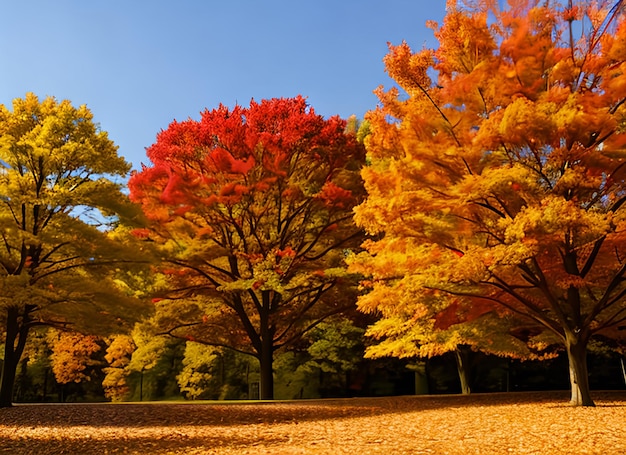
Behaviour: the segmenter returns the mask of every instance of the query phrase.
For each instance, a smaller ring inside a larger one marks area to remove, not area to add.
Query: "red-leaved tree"
[[[203,112],[200,120],[174,122],[157,136],[157,142],[146,151],[152,163],[133,175],[129,183],[132,199],[141,205],[152,226],[139,234],[161,243],[168,279],[168,289],[156,306],[155,324],[159,332],[216,346],[224,346],[258,357],[261,373],[261,399],[273,399],[272,361],[275,350],[299,340],[300,336],[326,318],[354,305],[354,300],[346,290],[352,286],[344,267],[344,259],[348,250],[362,242],[361,233],[352,222],[352,210],[363,194],[359,172],[364,160],[364,151],[353,133],[346,133],[346,122],[336,117],[325,119],[308,106],[303,97],[252,102],[249,107],[219,108]]]

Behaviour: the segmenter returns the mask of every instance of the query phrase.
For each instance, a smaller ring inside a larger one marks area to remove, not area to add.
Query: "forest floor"
[[[399,455],[404,454],[588,454],[609,455],[626,454],[626,391],[593,393],[596,408],[571,407],[566,392],[524,393],[368,398],[260,403],[202,403],[48,404],[18,405],[0,410],[0,454],[70,454],[85,455],[119,454],[182,455],[217,454],[221,455],[258,454],[286,455],[301,454]]]

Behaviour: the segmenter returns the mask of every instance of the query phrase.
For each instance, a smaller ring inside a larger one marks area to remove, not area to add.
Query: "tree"
[[[145,214],[152,222],[151,228],[138,233],[163,244],[165,260],[171,265],[163,271],[169,276],[172,287],[155,306],[164,333],[212,345],[228,347],[254,356],[259,360],[261,372],[261,398],[273,398],[272,361],[276,350],[293,342],[325,318],[355,304],[345,295],[344,251],[358,245],[361,232],[352,221],[352,209],[363,192],[359,173],[365,152],[353,135],[345,132],[346,122],[336,117],[325,119],[314,112],[302,97],[251,102],[248,108],[237,106],[231,110],[223,106],[203,113],[199,121],[172,122],[147,152],[152,164],[132,176],[129,183],[131,199],[142,205]]]
[[[30,335],[19,364],[15,382],[14,393],[15,399],[19,401],[39,401],[46,402],[48,394],[51,390],[55,382],[52,375],[50,358],[51,350],[47,340],[47,330],[41,330],[37,331],[32,331]]]
[[[93,121],[93,116],[86,106],[74,107],[67,100],[59,102],[50,97],[41,102],[34,94],[28,94],[25,98],[14,100],[12,111],[0,105],[0,321],[4,327],[5,344],[0,385],[0,407],[10,406],[16,370],[30,330],[41,325],[66,326],[71,320],[77,328],[113,326],[120,330],[125,323],[119,316],[135,316],[143,308],[123,292],[119,292],[111,268],[130,255],[121,226],[139,214],[121,191],[122,185],[114,179],[125,177],[130,165],[117,155],[116,147]],[[133,250],[132,259],[140,257],[140,250]]]
[[[311,344],[306,348],[311,360],[301,367],[308,370],[316,369],[329,373],[343,373],[354,370],[363,357],[363,330],[347,318],[322,323],[309,333],[306,338]]]
[[[389,356],[400,358],[431,358],[450,353],[454,354],[457,371],[463,395],[471,393],[470,364],[474,351],[501,357],[529,360],[543,360],[555,357],[554,341],[548,341],[543,333],[531,331],[520,325],[520,321],[510,316],[498,315],[494,310],[474,319],[467,315],[468,305],[463,306],[452,304],[440,312],[420,312],[412,315],[398,312],[381,318],[369,327],[367,334],[377,342],[367,347],[366,358],[377,358]],[[454,317],[454,321],[446,322],[446,317],[453,313],[463,314],[461,318]],[[362,309],[365,302],[360,302]]]
[[[343,317],[324,322],[307,334],[306,339],[310,344],[306,349],[309,359],[298,366],[296,372],[308,373],[309,377],[304,379],[308,382],[313,382],[311,378],[319,378],[319,392],[323,395],[328,392],[342,396],[350,392],[350,373],[356,371],[363,360],[364,342],[363,334],[365,330],[355,325],[354,321]]]
[[[493,305],[474,301],[440,292],[434,292],[416,299],[411,282],[417,266],[410,253],[402,253],[391,249],[373,254],[361,254],[348,260],[351,270],[367,276],[376,276],[374,280],[363,280],[362,287],[367,291],[360,296],[358,304],[360,310],[378,317],[368,328],[367,335],[377,341],[366,348],[366,357],[377,358],[388,356],[400,358],[432,358],[450,352],[454,354],[462,392],[468,395],[471,391],[468,367],[471,351],[478,351],[495,356],[529,360],[546,359],[556,356],[555,345],[558,341],[512,314],[494,311]],[[393,302],[393,305],[381,305],[381,302]]]
[[[193,399],[212,398],[219,396],[219,389],[221,385],[215,379],[215,365],[219,355],[219,348],[214,347],[187,341],[185,348],[185,356],[182,362],[183,366],[182,370],[177,376],[177,380],[182,394],[187,398]]]
[[[91,380],[90,371],[96,366],[101,363],[92,356],[102,350],[98,337],[91,335],[85,335],[75,332],[65,332],[52,330],[48,332],[48,342],[51,346],[52,352],[50,357],[52,364],[52,370],[58,383],[65,384],[72,382],[77,383]]]
[[[136,325],[132,332],[132,338],[136,348],[133,352],[128,367],[129,372],[127,382],[130,388],[130,398],[141,401],[146,400],[165,399],[180,398],[180,389],[176,377],[183,367],[182,362],[184,358],[186,341],[180,339],[161,336],[153,331],[153,326],[150,322],[142,321]]]
[[[491,312],[525,318],[531,329],[556,338],[569,355],[572,405],[594,405],[589,390],[586,354],[591,337],[623,338],[626,321],[626,256],[624,203],[626,199],[626,27],[622,1],[551,1],[511,0],[503,11],[492,1],[448,2],[448,12],[441,27],[432,23],[440,47],[413,52],[406,43],[391,47],[385,61],[387,71],[400,87],[378,91],[382,106],[366,116],[371,133],[365,141],[372,164],[362,172],[369,198],[355,210],[357,223],[379,237],[365,245],[368,252],[355,260],[370,271],[370,286],[386,298],[362,300],[380,311],[390,333],[397,329],[392,321],[395,314],[412,313],[417,320],[439,294],[470,300],[473,317]]]
[[[125,334],[121,334],[113,337],[110,341],[106,350],[105,359],[108,365],[103,370],[105,374],[102,384],[104,390],[105,396],[113,401],[122,401],[130,394],[130,388],[127,381],[130,371],[129,367],[133,353],[136,347],[131,336]]]

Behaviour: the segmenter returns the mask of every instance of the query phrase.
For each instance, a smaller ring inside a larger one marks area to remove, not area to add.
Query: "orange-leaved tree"
[[[48,343],[51,345],[52,351],[50,358],[54,375],[56,380],[59,384],[78,383],[84,381],[91,381],[91,375],[92,371],[100,362],[92,357],[103,348],[98,337],[91,335],[83,335],[77,332],[70,332],[51,330],[48,333]]]
[[[350,284],[344,266],[346,251],[362,242],[361,231],[353,223],[352,210],[363,194],[360,173],[365,151],[353,134],[346,133],[346,122],[336,117],[326,119],[315,113],[302,97],[251,102],[249,107],[219,108],[202,112],[201,119],[170,123],[146,153],[153,164],[132,175],[129,184],[131,199],[141,204],[147,217],[152,221],[151,228],[137,233],[162,244],[164,259],[169,265],[162,270],[169,278],[169,289],[156,304],[155,322],[161,332],[207,344],[227,347],[255,356],[260,362],[262,399],[273,399],[272,361],[276,350],[295,341],[305,332],[329,316],[354,305],[355,299],[346,298],[345,286]]]
[[[623,2],[512,0],[501,10],[493,0],[463,2],[449,1],[443,25],[432,24],[439,47],[413,52],[406,43],[391,47],[385,61],[387,71],[400,87],[378,92],[382,107],[367,114],[371,132],[366,142],[371,163],[363,172],[368,198],[357,210],[357,222],[379,238],[366,244],[368,252],[355,259],[355,269],[370,275],[369,285],[384,298],[363,300],[363,304],[382,313],[383,321],[411,309],[416,320],[428,311],[420,307],[442,293],[471,303],[473,318],[488,313],[522,317],[560,342],[569,357],[572,404],[591,406],[586,357],[589,339],[619,340],[626,324],[626,228],[624,206],[626,199],[626,25]]]

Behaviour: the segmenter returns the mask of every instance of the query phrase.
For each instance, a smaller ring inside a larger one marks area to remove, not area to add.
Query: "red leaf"
[[[347,207],[351,204],[353,199],[351,191],[345,189],[338,186],[333,181],[327,181],[318,195],[318,196],[327,206],[336,206],[339,208],[343,208]]]
[[[143,238],[141,239],[149,238],[151,232],[147,229],[142,228],[138,228],[131,231],[132,235],[138,238]]]

